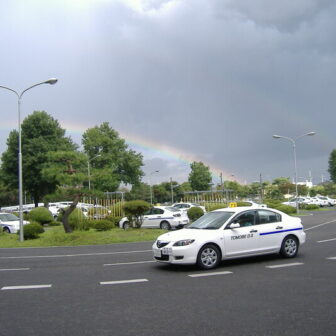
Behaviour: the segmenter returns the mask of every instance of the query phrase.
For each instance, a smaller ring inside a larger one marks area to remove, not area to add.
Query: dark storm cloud
[[[47,6],[38,1],[25,1],[25,15],[15,17],[15,10],[20,1],[1,4],[0,26],[6,51],[3,55],[2,83],[16,85],[57,75],[61,80],[54,89],[43,89],[43,97],[38,96],[40,104],[62,122],[90,127],[105,121],[118,130],[145,137],[158,144],[166,144],[201,160],[249,181],[257,179],[260,172],[271,177],[293,175],[291,144],[283,140],[273,140],[271,135],[276,133],[294,138],[312,130],[317,132],[316,136],[298,140],[298,167],[306,177],[311,169],[316,178],[326,171],[328,156],[335,145],[333,108],[335,104],[335,18],[336,7],[333,1],[245,1],[239,0],[211,1],[201,0],[177,1],[86,1],[87,7],[69,7],[62,1]],[[175,161],[171,166],[169,160],[158,157],[156,164],[167,169],[165,180],[180,173],[181,166]],[[33,97],[27,96],[25,105],[32,110],[36,107]],[[150,174],[154,158],[146,158],[146,172]]]

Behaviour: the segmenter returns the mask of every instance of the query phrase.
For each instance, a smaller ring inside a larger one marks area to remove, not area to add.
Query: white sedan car
[[[169,230],[173,228],[181,228],[188,224],[189,224],[189,219],[185,213],[173,207],[155,206],[148,211],[143,217],[143,221],[141,227],[142,228],[158,228],[166,230]],[[119,223],[119,228],[127,229],[130,225],[128,218],[124,217]]]
[[[291,217],[284,213],[275,209],[265,208],[236,207],[216,210],[206,214],[182,230],[166,233],[158,237],[152,247],[155,260],[162,262],[174,264],[195,264],[204,269],[213,269],[223,260],[256,255],[280,253],[286,258],[296,257],[300,245],[304,243],[306,235],[303,230],[300,217]]]
[[[18,217],[13,214],[9,213],[0,213],[0,226],[4,232],[11,233],[17,233],[20,228],[20,221]],[[27,221],[23,221],[23,225],[29,224],[29,222]]]
[[[179,203],[174,203],[172,206],[179,209],[184,211],[187,212],[190,208],[195,207],[201,208],[205,214],[206,212],[206,211],[205,207],[195,203],[190,203],[183,202]]]

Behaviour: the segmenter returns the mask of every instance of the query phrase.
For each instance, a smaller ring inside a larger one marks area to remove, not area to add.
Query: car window
[[[234,218],[234,221],[240,224],[241,227],[243,227],[255,225],[255,211],[247,211],[243,213]]]
[[[259,210],[257,211],[258,213],[257,220],[256,224],[265,224],[270,223],[281,222],[281,215],[277,213],[271,211],[265,210]]]
[[[157,208],[153,208],[152,210],[152,214],[163,214],[164,212],[164,210]]]
[[[8,214],[10,213],[6,214],[0,214],[0,220],[3,221],[18,221],[19,219],[18,217],[12,214]]]
[[[180,212],[180,210],[175,207],[169,206],[171,207],[166,207],[165,209],[170,211],[173,212]]]
[[[199,218],[194,222],[186,227],[186,229],[202,229],[215,230],[220,228],[234,213],[235,212],[223,211],[217,211],[215,212],[211,212],[206,214]]]

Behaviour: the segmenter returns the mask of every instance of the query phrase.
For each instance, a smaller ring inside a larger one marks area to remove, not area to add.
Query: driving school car
[[[154,255],[154,259],[160,262],[175,264],[197,264],[200,268],[209,269],[217,267],[222,260],[267,254],[280,253],[283,257],[292,258],[296,256],[300,245],[304,243],[306,238],[300,218],[296,217],[291,217],[280,211],[273,209],[261,207],[257,208],[245,207],[219,209],[208,213],[180,231],[169,232],[159,236],[152,247]]]
[[[181,228],[188,224],[189,224],[189,219],[187,215],[183,212],[173,207],[167,206],[155,206],[148,210],[144,215],[142,219],[142,223],[141,228],[157,228],[167,230]],[[129,228],[130,224],[128,218],[124,217],[119,223],[119,227],[125,229]]]

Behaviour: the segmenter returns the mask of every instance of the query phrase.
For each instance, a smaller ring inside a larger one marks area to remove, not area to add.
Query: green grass
[[[15,234],[0,234],[0,248],[32,247],[64,246],[96,245],[131,242],[154,241],[158,236],[166,231],[158,229],[133,229],[125,230],[117,228],[108,231],[98,232],[94,230],[84,231],[76,231],[66,234],[62,226],[48,228],[38,239],[28,240],[21,242],[19,240],[19,236]]]

